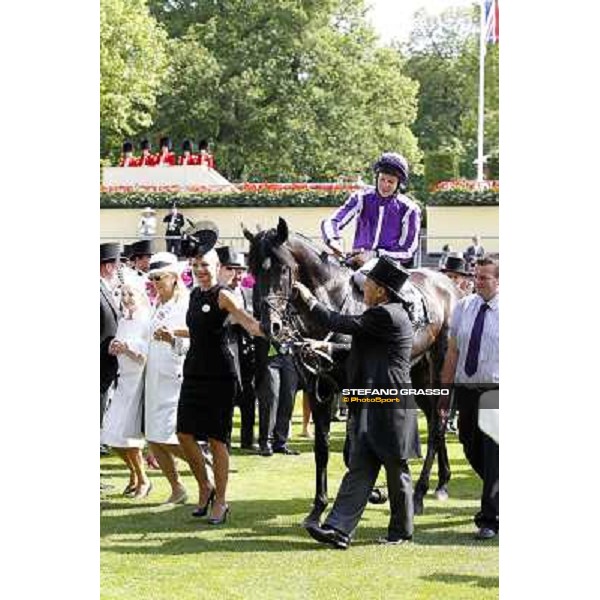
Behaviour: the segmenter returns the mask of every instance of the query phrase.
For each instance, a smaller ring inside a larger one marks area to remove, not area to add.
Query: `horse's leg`
[[[451,472],[447,448],[446,439],[445,423],[440,422],[438,414],[436,417],[438,432],[436,442],[438,453],[438,485],[436,489],[436,496],[439,499],[448,499],[448,489],[447,487],[451,477]]]
[[[424,498],[429,488],[429,483],[436,452],[436,444],[435,419],[436,407],[432,396],[423,396],[417,395],[415,398],[416,403],[425,415],[427,423],[427,450],[419,478],[416,484],[413,496],[414,512],[417,515],[423,514],[424,506]],[[414,389],[421,389],[426,387],[426,382],[431,380],[429,371],[431,367],[429,356],[425,358],[412,368],[411,377]]]
[[[331,419],[331,402],[319,403],[315,399],[314,394],[310,393],[309,400],[314,422],[314,448],[316,475],[316,487],[313,508],[304,520],[304,525],[318,523],[321,516],[328,504],[327,471],[329,456],[329,439]]]
[[[431,397],[416,396],[416,402],[420,409],[424,412],[427,422],[427,450],[419,478],[417,482],[413,496],[414,508],[414,513],[418,515],[423,514],[424,506],[424,498],[428,491],[431,473],[436,454],[434,420],[432,417]]]
[[[433,413],[432,415],[435,447],[438,453],[438,484],[436,490],[436,497],[444,500],[448,498],[448,490],[447,486],[451,477],[451,472],[446,441],[446,424],[439,415],[436,404],[433,399],[436,397],[432,397],[432,403]],[[439,387],[441,383],[440,376],[447,348],[448,340],[448,329],[445,324],[438,335],[436,343],[432,349],[432,366],[433,370],[432,377],[433,387]]]

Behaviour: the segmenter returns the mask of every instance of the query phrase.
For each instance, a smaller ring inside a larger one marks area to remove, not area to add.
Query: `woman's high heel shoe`
[[[132,496],[135,494],[136,488],[137,487],[135,483],[129,483],[124,490],[122,494],[124,496]]]
[[[203,507],[199,507],[191,513],[193,517],[203,517],[207,515],[209,507],[213,504],[216,492],[216,488],[213,488],[209,495],[208,499],[206,503]]]
[[[208,524],[213,525],[218,525],[225,524],[227,519],[227,515],[230,513],[230,509],[229,505],[225,504],[220,506],[224,506],[225,509],[221,517],[217,518],[213,517],[211,517],[207,520]]]

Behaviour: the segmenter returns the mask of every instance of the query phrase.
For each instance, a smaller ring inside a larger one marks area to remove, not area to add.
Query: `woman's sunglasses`
[[[165,273],[158,273],[156,274],[152,274],[148,276],[148,279],[151,281],[160,281],[168,275]]]

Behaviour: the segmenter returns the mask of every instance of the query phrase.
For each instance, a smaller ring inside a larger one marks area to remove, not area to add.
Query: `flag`
[[[486,33],[485,37],[486,43],[499,43],[499,11],[498,0],[485,0],[485,29]]]

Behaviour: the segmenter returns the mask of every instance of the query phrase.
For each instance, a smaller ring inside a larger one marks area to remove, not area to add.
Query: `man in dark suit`
[[[386,471],[391,513],[387,536],[379,541],[388,544],[400,544],[413,538],[413,497],[412,484],[407,460],[419,455],[416,407],[411,397],[398,394],[400,401],[386,404],[365,403],[353,408],[348,428],[349,444],[348,470],[343,479],[332,509],[323,525],[307,524],[306,529],[315,540],[342,549],[348,548],[353,533],[362,515],[382,465]],[[387,257],[381,257],[367,276],[364,292],[368,309],[360,316],[346,316],[331,311],[319,304],[306,287],[298,283],[294,284],[300,296],[308,305],[315,320],[332,331],[353,335],[348,364],[348,388],[373,389],[395,389],[410,388],[410,363],[413,339],[412,327],[398,294],[410,273]]]
[[[170,213],[163,218],[163,223],[167,223],[165,232],[166,240],[166,247],[167,251],[179,256],[181,248],[181,232],[185,224],[185,220],[183,214],[178,211],[176,203],[173,202]]]
[[[468,246],[464,253],[464,257],[467,262],[468,266],[474,267],[476,260],[485,256],[485,250],[481,244],[481,237],[477,234],[472,237],[472,245]]]
[[[116,357],[108,353],[108,348],[116,333],[119,314],[119,309],[114,298],[114,284],[117,278],[117,265],[120,258],[120,243],[106,243],[100,245],[100,424],[102,425],[103,416],[106,408],[108,390],[116,377],[118,365]]]
[[[240,324],[233,324],[231,328],[238,341],[238,355],[240,366],[242,388],[238,392],[233,404],[239,407],[241,416],[240,445],[242,450],[255,451],[259,449],[254,444],[254,426],[256,418],[256,405],[257,401],[254,383],[255,367],[255,349],[253,339]],[[252,313],[252,300],[245,295],[241,286],[241,281],[246,269],[243,255],[231,247],[226,246],[215,249],[219,258],[220,266],[218,277],[219,283],[228,286],[241,301],[243,309]]]

